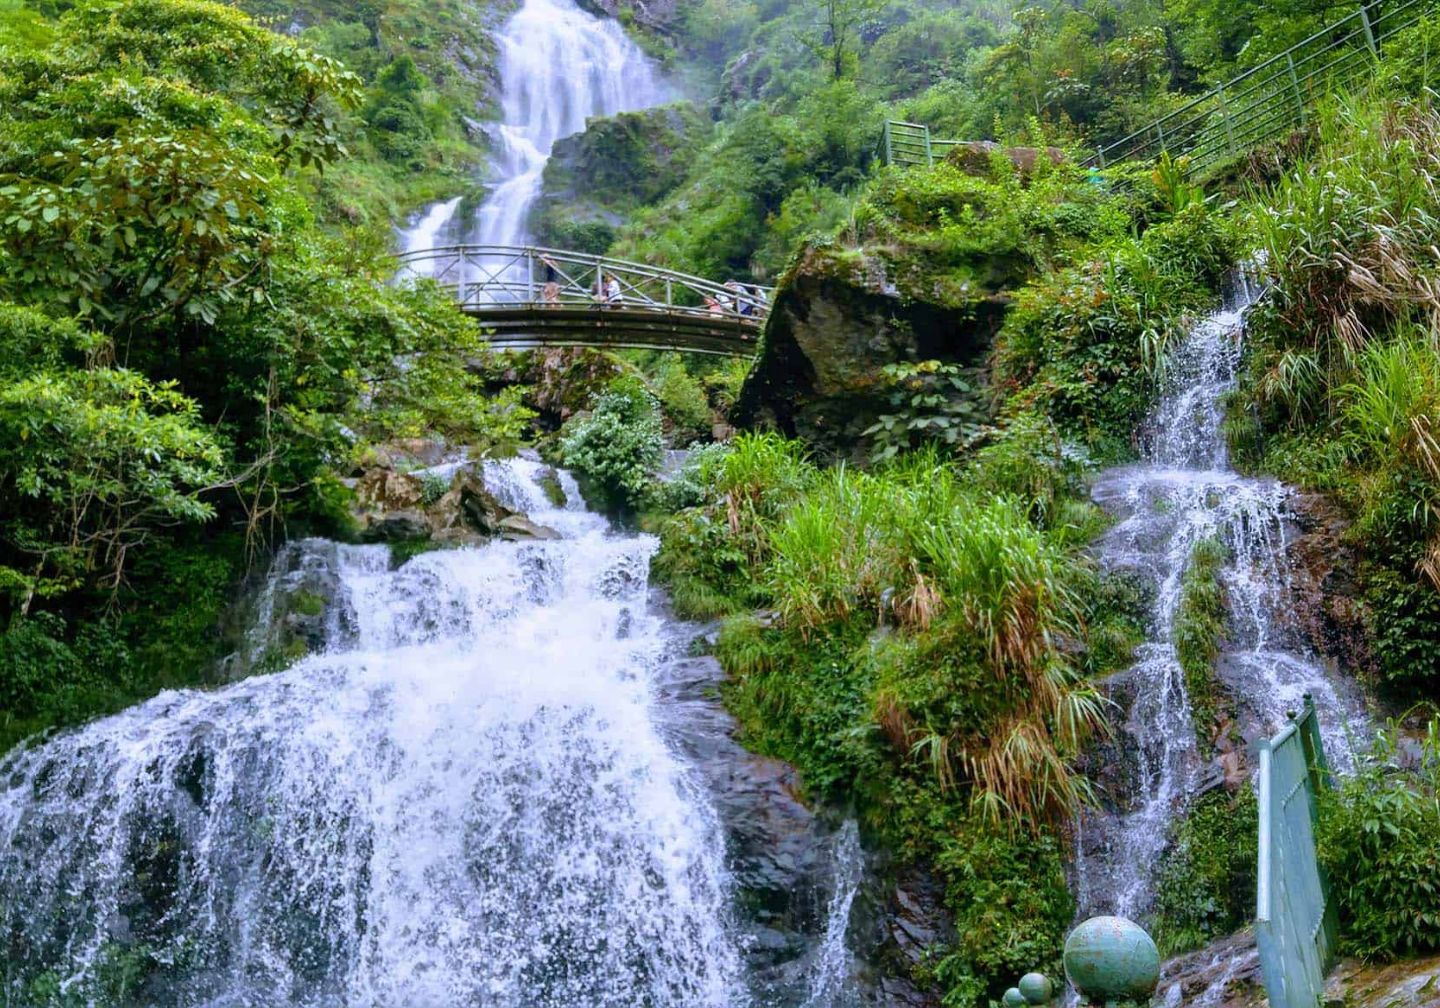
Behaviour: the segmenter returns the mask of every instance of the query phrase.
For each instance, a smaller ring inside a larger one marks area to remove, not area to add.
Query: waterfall
[[[603,520],[572,505],[552,505],[535,479],[539,464],[490,463],[498,493],[526,501],[537,521],[567,527],[568,540],[427,553],[394,570],[386,548],[311,541],[290,546],[332,566],[338,583],[324,650],[279,674],[250,678],[213,692],[169,692],[120,714],[12,753],[0,763],[0,932],[8,952],[3,1003],[27,1005],[26,992],[51,982],[81,1003],[169,1006],[541,1006],[730,1005],[745,1004],[725,866],[723,833],[706,794],[655,725],[651,679],[664,621],[646,605],[651,538],[611,536]],[[99,993],[127,955],[147,964],[145,985],[110,1003]]]
[[[614,21],[598,18],[580,9],[572,0],[526,0],[497,35],[503,119],[493,129],[492,189],[471,223],[453,221],[455,204],[442,204],[423,214],[418,223],[401,234],[400,246],[408,251],[433,245],[438,233],[454,236],[452,240],[487,245],[525,245],[529,240],[528,215],[540,191],[544,169],[556,141],[584,131],[587,119],[650,107],[668,101],[672,95],[642,51]],[[419,264],[416,272],[435,272],[430,265]]]
[[[1118,700],[1132,697],[1120,728],[1122,742],[1134,761],[1114,794],[1134,797],[1109,813],[1087,815],[1080,823],[1076,873],[1081,914],[1112,913],[1135,918],[1149,910],[1154,870],[1171,837],[1171,830],[1205,781],[1185,678],[1177,660],[1174,635],[1183,578],[1197,541],[1216,538],[1229,553],[1221,575],[1229,606],[1229,630],[1218,672],[1252,737],[1277,731],[1288,713],[1299,710],[1304,693],[1314,695],[1337,762],[1346,760],[1344,727],[1362,720],[1353,701],[1336,689],[1284,617],[1293,610],[1289,556],[1291,489],[1275,480],[1244,478],[1231,467],[1222,428],[1225,396],[1235,388],[1245,332],[1244,313],[1257,294],[1243,275],[1233,279],[1223,308],[1194,326],[1168,356],[1157,404],[1144,430],[1144,461],[1103,473],[1094,487],[1094,499],[1120,518],[1099,545],[1103,567],[1139,575],[1154,590],[1147,641],[1138,648],[1135,664],[1108,684]]]

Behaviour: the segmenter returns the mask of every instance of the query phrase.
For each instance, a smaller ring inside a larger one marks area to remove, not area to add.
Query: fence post
[[[892,134],[892,123],[887,121],[884,128],[884,134],[883,136],[886,162],[887,165],[894,165]]]
[[[1223,125],[1227,140],[1227,147],[1232,155],[1237,153],[1234,137],[1233,128],[1227,103],[1225,98],[1223,85],[1216,88],[1217,101],[1221,112]]]
[[[934,159],[931,146],[931,137],[928,125],[923,127],[924,147],[926,163],[927,168],[934,166]]]
[[[1378,59],[1379,55],[1379,50],[1368,13],[1369,3],[1362,3],[1358,12],[1358,16],[1361,20],[1367,45],[1371,52],[1372,56]]]
[[[1292,54],[1287,51],[1286,56],[1287,68],[1291,86],[1297,105],[1298,119],[1303,126],[1306,121],[1306,110],[1303,95],[1300,89]]]
[[[534,253],[533,249],[527,247],[525,254],[525,264],[527,279],[527,303],[534,304],[536,300],[535,295],[535,266]]]

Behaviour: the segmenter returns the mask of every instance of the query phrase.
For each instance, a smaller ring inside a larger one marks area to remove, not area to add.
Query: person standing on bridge
[[[542,255],[541,260],[543,267],[543,285],[541,295],[542,304],[550,305],[558,305],[560,287],[557,267],[550,257]]]
[[[620,283],[618,279],[615,275],[611,274],[606,277],[603,289],[604,299],[607,304],[619,304],[622,300],[622,291]]]

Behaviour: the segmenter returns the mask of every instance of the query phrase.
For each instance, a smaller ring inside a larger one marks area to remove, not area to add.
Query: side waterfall
[[[651,537],[618,534],[585,508],[569,475],[524,458],[482,464],[486,485],[501,500],[566,537],[427,553],[394,569],[388,548],[309,540],[287,546],[257,604],[257,648],[291,577],[330,579],[321,650],[279,674],[254,676],[213,692],[171,691],[110,718],[21,747],[0,759],[0,1004],[15,1008],[65,1003],[97,1008],[722,1008],[843,1008],[871,1002],[848,981],[855,968],[844,942],[864,863],[853,823],[827,844],[801,809],[746,778],[747,768],[698,661],[684,658],[685,632],[649,603]],[[761,899],[797,923],[785,935],[747,915],[746,900]],[[735,837],[773,819],[782,837]],[[549,498],[557,476],[566,503]]]
[[[490,193],[471,222],[454,218],[460,201],[438,204],[421,213],[415,223],[399,237],[403,251],[456,243],[519,245],[528,242],[528,215],[540,191],[544,168],[557,140],[584,131],[587,118],[652,107],[672,97],[650,61],[616,22],[598,18],[580,9],[572,0],[526,0],[497,35],[503,117],[491,133],[495,149]]]
[[[1127,708],[1121,728],[1123,747],[1133,758],[1114,794],[1136,796],[1108,813],[1083,817],[1076,868],[1081,916],[1107,912],[1138,919],[1150,908],[1153,872],[1170,839],[1172,826],[1205,783],[1190,699],[1176,653],[1174,633],[1183,577],[1197,541],[1216,538],[1229,553],[1221,576],[1229,604],[1229,631],[1217,674],[1239,705],[1240,720],[1251,738],[1278,730],[1288,713],[1299,710],[1305,692],[1315,697],[1334,757],[1343,764],[1347,758],[1345,726],[1361,719],[1355,704],[1337,691],[1285,619],[1292,608],[1289,544],[1292,490],[1275,480],[1243,478],[1231,467],[1222,428],[1224,397],[1235,388],[1245,330],[1244,313],[1258,294],[1244,275],[1235,276],[1223,308],[1194,326],[1169,356],[1159,399],[1144,431],[1144,462],[1108,471],[1097,481],[1093,497],[1120,519],[1101,542],[1099,556],[1105,570],[1133,572],[1153,590],[1148,641],[1138,649],[1136,664],[1109,684],[1112,695]]]

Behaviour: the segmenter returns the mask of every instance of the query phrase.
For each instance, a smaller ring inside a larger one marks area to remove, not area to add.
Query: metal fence
[[[1277,138],[1305,124],[1309,111],[1320,97],[1337,89],[1354,85],[1370,74],[1387,41],[1436,13],[1438,0],[1372,0],[1353,14],[1330,25],[1305,40],[1126,137],[1098,149],[1086,166],[1101,167],[1127,160],[1157,158],[1162,151],[1189,158],[1191,170],[1200,170],[1238,155],[1259,144]]]
[[[1388,40],[1440,12],[1440,0],[1372,0],[1354,13],[1330,25],[1300,43],[1123,138],[1100,147],[1084,166],[1101,168],[1124,161],[1156,159],[1162,152],[1188,157],[1191,171],[1202,170],[1304,126],[1316,101],[1336,89],[1356,85],[1368,77]],[[931,166],[961,141],[935,139],[924,124],[888,122],[884,133],[886,163],[913,166]]]
[[[410,251],[398,257],[398,279],[429,278],[453,291],[461,306],[468,309],[514,305],[581,306],[640,309],[677,315],[694,315],[761,324],[769,310],[773,289],[750,284],[722,283],[651,265],[564,250],[526,246],[458,245]]]
[[[1314,832],[1319,792],[1331,785],[1313,700],[1307,695],[1302,714],[1271,740],[1260,743],[1258,863],[1256,933],[1263,978],[1272,1008],[1318,1008],[1336,947],[1337,919],[1327,880],[1317,860]]]

